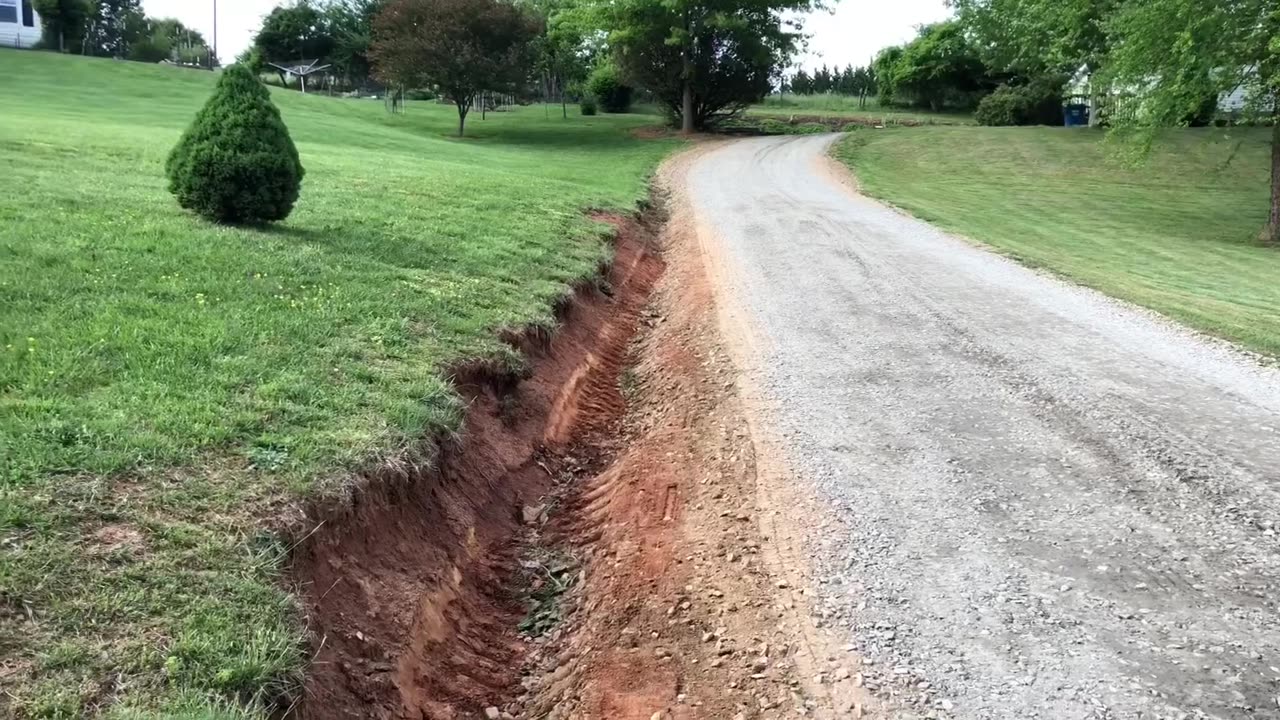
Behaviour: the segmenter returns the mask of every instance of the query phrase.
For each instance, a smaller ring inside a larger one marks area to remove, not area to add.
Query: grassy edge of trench
[[[212,227],[180,210],[164,188],[163,158],[212,89],[214,75],[193,70],[0,49],[0,90],[8,99],[0,141],[14,191],[0,195],[0,548],[0,715],[24,718],[265,718],[296,697],[306,662],[300,609],[281,572],[294,538],[272,529],[299,526],[307,504],[338,495],[362,467],[430,454],[430,439],[455,430],[462,410],[441,372],[470,359],[515,369],[523,362],[496,334],[517,327],[553,327],[555,304],[608,260],[607,227],[584,216],[588,208],[630,211],[647,197],[650,174],[678,142],[638,137],[656,118],[639,116],[558,117],[558,108],[522,107],[469,123],[470,138],[455,140],[453,107],[422,101],[393,116],[379,102],[272,93],[308,170],[298,207],[288,221],[268,230]]]
[[[1271,358],[1280,357],[1280,252],[1255,242],[1267,214],[1270,128],[1170,129],[1159,134],[1149,157],[1135,158],[1130,148],[1097,130],[1041,127],[1021,128],[928,127],[907,129],[855,130],[833,147],[832,155],[852,170],[862,192],[1025,264],[1146,308],[1198,330]]]

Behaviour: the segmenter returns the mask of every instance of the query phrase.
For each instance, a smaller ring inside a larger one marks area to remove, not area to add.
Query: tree
[[[297,199],[304,172],[296,149],[266,88],[252,71],[240,65],[234,65],[223,72],[212,95],[170,154],[166,166],[170,189],[181,206],[213,222],[257,224],[282,220],[289,215]]]
[[[1143,129],[1149,143],[1152,128],[1183,124],[1198,113],[1207,96],[1216,99],[1223,94],[1242,88],[1247,98],[1246,113],[1272,123],[1271,191],[1268,217],[1260,239],[1269,244],[1280,244],[1280,7],[1272,0],[1129,0],[1118,7],[1106,20],[1110,48],[1101,79],[1113,87],[1123,87],[1135,95],[1140,111],[1116,120],[1121,129]]]
[[[210,54],[203,36],[197,31],[188,28],[178,20],[170,18],[157,19],[145,18],[143,22],[144,33],[130,44],[127,59],[146,62],[158,62],[166,59],[180,62],[189,61],[200,62],[206,59]]]
[[[566,89],[586,79],[588,69],[599,52],[598,46],[591,42],[592,29],[583,25],[582,18],[575,10],[577,6],[574,0],[524,0],[524,5],[541,20],[544,32],[532,42],[535,69],[543,78],[545,98],[550,99],[554,93],[558,95],[562,108],[562,116],[567,119]]]
[[[607,113],[626,113],[630,108],[633,92],[633,88],[623,82],[620,71],[613,63],[606,60],[593,69],[586,82],[586,90],[598,103],[601,109]]]
[[[710,126],[741,111],[767,94],[778,69],[785,66],[798,48],[801,36],[795,23],[783,17],[816,7],[816,0],[596,0],[587,5],[606,34],[610,51],[628,79],[652,93],[686,134]]]
[[[979,51],[990,66],[1026,75],[1056,73],[1073,74],[1083,67],[1093,70],[1101,66],[1108,47],[1106,20],[1124,0],[949,0],[957,11],[957,19],[974,40]]]
[[[527,79],[532,68],[531,42],[541,33],[538,21],[521,8],[499,0],[391,0],[374,19],[371,55],[376,75],[385,82],[413,86],[430,85],[456,104],[459,118],[458,134],[463,136],[467,112],[480,91],[511,91]]]
[[[952,20],[922,27],[917,38],[903,47],[902,52],[892,64],[891,78],[894,97],[900,102],[909,98],[916,104],[926,106],[935,111],[949,105],[972,107],[982,91],[993,87],[986,67],[966,37],[959,23]]]
[[[905,51],[903,46],[891,46],[881,50],[873,60],[872,69],[877,79],[878,98],[880,105],[888,107],[897,103],[895,79],[899,62]]]
[[[282,64],[303,60],[327,59],[333,50],[335,43],[328,24],[328,18],[317,5],[309,0],[299,0],[294,4],[274,8],[264,19],[263,24],[254,41],[254,47],[258,48],[265,61]],[[284,72],[278,70],[283,85],[285,78]]]
[[[332,0],[322,7],[323,22],[331,39],[331,49],[327,57],[332,64],[349,83],[363,82],[370,76],[371,66],[368,55],[372,39],[372,27],[373,19],[381,9],[384,0]]]
[[[86,31],[94,11],[94,5],[88,0],[33,0],[33,7],[40,17],[42,29],[42,43],[45,47],[63,52],[73,50],[78,52],[82,50]]]
[[[82,48],[83,54],[116,57],[127,57],[131,45],[146,36],[148,30],[145,15],[141,8],[140,0],[98,0],[94,6],[88,22]]]
[[[790,83],[792,93],[799,95],[812,95],[814,91],[813,81],[806,71],[802,69],[798,69],[792,77]]]

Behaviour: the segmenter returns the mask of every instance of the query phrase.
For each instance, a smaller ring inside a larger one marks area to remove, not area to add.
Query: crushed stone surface
[[[825,509],[806,527],[817,619],[867,662],[857,680],[890,702],[893,718],[1278,718],[1280,706],[1280,374],[1231,349],[1142,310],[1041,274],[850,191],[822,168],[831,136],[744,139],[704,154],[689,172],[686,189],[700,225],[726,259],[726,290],[758,339],[748,367],[795,481]]]

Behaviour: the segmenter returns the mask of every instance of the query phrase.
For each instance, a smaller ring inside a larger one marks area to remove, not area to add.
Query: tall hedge
[[[285,219],[290,213],[298,197],[304,172],[296,149],[267,89],[253,72],[237,63],[223,72],[212,95],[170,154],[166,167],[170,189],[181,206],[211,221],[230,224],[261,224]]]

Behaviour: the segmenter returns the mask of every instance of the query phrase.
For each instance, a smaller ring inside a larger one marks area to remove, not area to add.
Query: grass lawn
[[[646,193],[646,178],[674,141],[636,139],[629,131],[655,119],[634,116],[569,117],[531,107],[469,120],[467,140],[449,137],[457,122],[453,107],[412,102],[404,115],[388,116],[380,102],[273,92],[307,169],[300,201],[291,219],[269,230],[213,227],[183,212],[167,192],[162,170],[166,154],[212,89],[215,77],[200,71],[0,49],[0,152],[6,172],[0,208],[0,716],[73,718],[97,712],[123,717],[211,717],[209,707],[277,700],[294,690],[303,665],[300,619],[278,576],[286,541],[262,529],[294,502],[337,490],[355,467],[423,449],[423,439],[456,426],[460,407],[439,371],[466,357],[522,362],[493,338],[497,328],[552,323],[551,304],[607,256],[602,227],[583,218],[584,207],[629,209]]]
[[[1280,355],[1280,252],[1254,243],[1265,221],[1268,200],[1269,129],[1236,130],[1228,138],[1221,129],[1182,129],[1163,132],[1146,162],[1136,165],[1120,162],[1124,148],[1108,141],[1102,131],[1058,128],[912,128],[854,132],[835,150],[838,157],[853,168],[864,190],[940,226],[962,233],[1026,264],[1052,271],[1108,294],[1147,307],[1199,329],[1270,355]]]
[[[928,111],[887,107],[881,107],[874,98],[868,99],[866,108],[861,108],[857,98],[839,95],[822,94],[809,96],[795,95],[771,95],[765,98],[764,102],[749,109],[748,115],[786,117],[794,115],[846,118],[852,120],[874,121],[881,124],[890,125],[908,123],[912,124],[969,125],[973,124],[972,116],[968,113],[948,112],[933,113]]]

